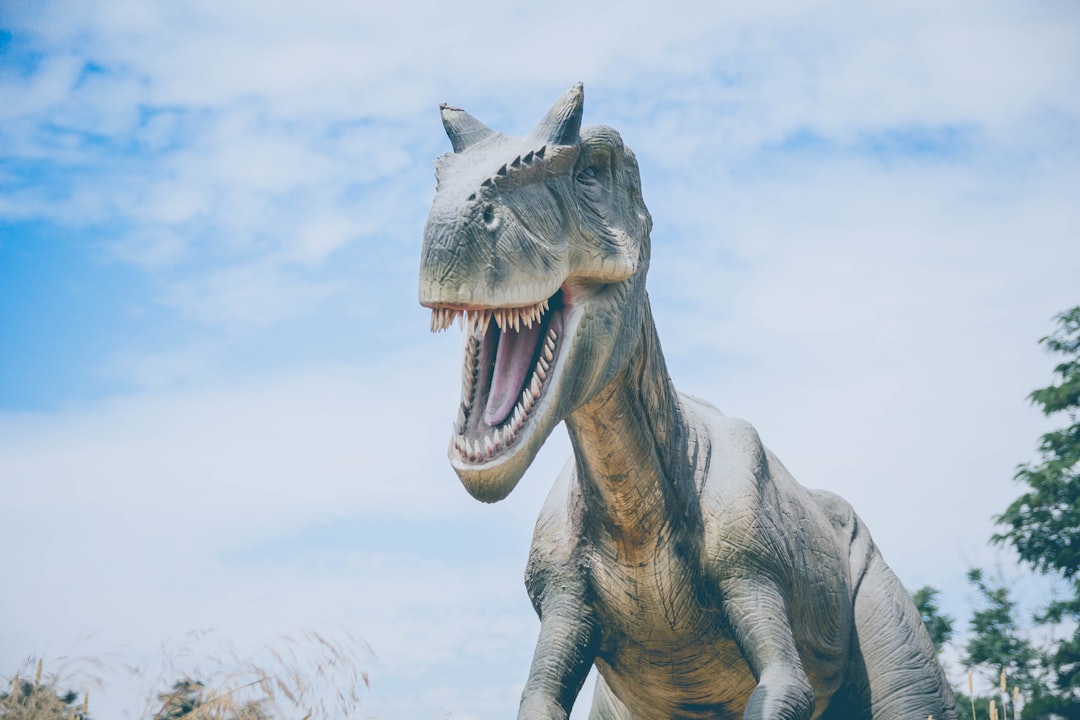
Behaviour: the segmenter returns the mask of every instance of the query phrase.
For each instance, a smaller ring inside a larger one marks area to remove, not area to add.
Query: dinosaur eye
[[[603,192],[603,188],[602,184],[597,176],[596,168],[590,165],[582,170],[578,173],[576,179],[579,189],[580,195],[590,203],[597,203],[602,200]]]

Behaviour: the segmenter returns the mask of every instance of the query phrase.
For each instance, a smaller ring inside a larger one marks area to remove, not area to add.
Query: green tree
[[[993,536],[993,542],[1012,547],[1024,562],[1040,573],[1063,579],[1068,585],[1070,596],[1053,602],[1034,618],[1037,623],[1055,630],[1065,629],[1065,636],[1040,653],[1038,660],[1045,673],[1046,688],[1032,697],[1032,712],[1038,717],[1054,715],[1074,720],[1080,720],[1080,305],[1056,316],[1057,330],[1039,341],[1046,351],[1065,357],[1053,370],[1055,382],[1032,392],[1029,398],[1047,417],[1066,417],[1066,427],[1044,434],[1038,446],[1039,462],[1019,465],[1014,479],[1025,486],[1025,491],[995,521],[1004,531]]]
[[[1069,426],[1043,435],[1039,445],[1041,460],[1038,464],[1024,464],[1019,467],[1014,478],[1029,488],[995,520],[1007,530],[992,537],[995,543],[1012,545],[1022,560],[1041,572],[1059,573],[1067,579],[1075,578],[1080,568],[1080,432],[1080,305],[1057,316],[1060,327],[1057,332],[1040,340],[1046,351],[1067,356],[1054,370],[1060,381],[1032,392],[1028,398],[1048,416],[1063,414],[1069,419]]]
[[[963,662],[967,667],[980,671],[984,679],[997,687],[1003,673],[1006,677],[1009,690],[1004,696],[995,698],[1001,707],[1008,710],[1008,717],[1015,717],[1012,705],[1012,688],[1018,688],[1024,700],[1023,718],[1041,718],[1046,686],[1043,668],[1043,655],[1030,638],[1029,628],[1022,625],[1017,618],[1018,608],[1004,580],[990,581],[980,569],[973,569],[968,572],[968,581],[976,590],[979,596],[979,603],[970,620],[971,633],[964,648]],[[975,697],[975,704],[981,708],[987,706],[992,696]]]
[[[912,597],[936,650],[940,654],[947,643],[951,640],[954,630],[954,619],[941,613],[938,601],[939,592],[936,588],[925,586],[912,593]]]

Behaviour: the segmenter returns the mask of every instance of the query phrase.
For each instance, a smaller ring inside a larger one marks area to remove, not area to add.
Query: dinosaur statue
[[[436,193],[424,233],[418,296],[437,332],[459,320],[465,330],[462,395],[449,449],[450,462],[468,491],[480,501],[498,502],[511,492],[554,427],[565,420],[574,453],[550,492],[536,525],[525,580],[542,625],[517,718],[566,719],[591,666],[600,670],[589,720],[872,718],[878,720],[956,718],[953,696],[919,614],[851,506],[838,496],[801,487],[745,421],[726,416],[703,400],[676,393],[666,369],[645,288],[652,220],[642,200],[638,165],[616,131],[604,126],[582,129],[583,91],[580,83],[566,93],[526,138],[500,135],[458,108],[442,105],[441,118],[454,150],[436,161]]]

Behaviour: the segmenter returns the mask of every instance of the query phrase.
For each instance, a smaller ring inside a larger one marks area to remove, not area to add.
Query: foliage
[[[980,569],[973,569],[968,572],[968,580],[979,594],[979,605],[973,612],[970,622],[971,635],[964,648],[963,661],[966,666],[981,671],[985,680],[1001,688],[1001,697],[996,700],[1013,717],[1017,717],[1016,708],[1011,707],[1014,695],[1007,690],[1002,678],[1006,678],[1009,688],[1018,690],[1024,701],[1023,718],[1041,717],[1042,702],[1046,692],[1045,674],[1040,651],[1030,637],[1030,628],[1022,625],[1017,618],[1017,606],[1004,580],[990,581]],[[985,707],[990,698],[976,699],[976,706]]]
[[[1080,720],[1080,305],[1057,315],[1057,330],[1039,341],[1046,351],[1065,357],[1053,368],[1054,383],[1031,393],[1029,398],[1047,417],[1067,417],[1066,427],[1042,435],[1038,446],[1039,462],[1019,465],[1014,477],[1025,490],[995,521],[1002,531],[993,535],[990,541],[1014,549],[1022,564],[1053,581],[1064,582],[1068,593],[1023,619],[1007,584],[973,568],[967,576],[978,597],[969,622],[970,633],[959,655],[969,670],[967,688],[954,690],[962,716],[986,717],[991,700],[1005,717],[1032,720],[1051,718]],[[938,651],[952,640],[953,619],[941,614],[934,588],[922,588],[912,596]],[[983,689],[976,698],[975,672],[999,691],[988,695]]]
[[[1038,448],[1040,460],[1037,464],[1023,464],[1018,469],[1014,479],[1026,485],[1026,491],[995,520],[1006,530],[993,536],[993,542],[1014,547],[1022,561],[1041,573],[1062,578],[1069,583],[1070,598],[1051,602],[1035,621],[1056,630],[1065,629],[1068,635],[1054,642],[1039,658],[1047,676],[1047,691],[1039,703],[1044,712],[1068,718],[1080,718],[1080,561],[1080,305],[1057,315],[1057,332],[1039,340],[1046,351],[1065,357],[1053,370],[1056,382],[1032,392],[1029,398],[1047,416],[1065,416],[1068,426],[1042,435]]]
[[[1003,581],[993,584],[985,578],[982,570],[973,569],[968,572],[968,580],[978,591],[982,606],[974,611],[970,623],[972,634],[965,647],[965,664],[969,667],[981,667],[986,669],[986,680],[996,684],[1002,672],[1028,696],[1038,684],[1036,664],[1039,655],[1030,639],[1025,636],[1015,616],[1016,605]]]
[[[981,605],[974,613],[970,624],[972,634],[965,648],[965,662],[991,675],[1005,673],[1025,698],[1022,718],[1056,717],[1080,720],[1080,416],[1080,305],[1056,316],[1057,331],[1039,341],[1048,352],[1065,356],[1054,368],[1055,383],[1030,393],[1029,399],[1047,416],[1066,416],[1068,426],[1043,434],[1038,445],[1039,462],[1019,465],[1014,479],[1026,487],[1023,492],[995,521],[1004,531],[993,535],[992,542],[1014,548],[1022,562],[1043,575],[1067,581],[1070,596],[1052,601],[1032,618],[1043,642],[1033,642],[1033,628],[1022,628],[1016,618],[1016,605],[1003,582],[990,583],[979,569],[970,571],[968,578],[979,594]]]
[[[924,586],[913,593],[912,598],[934,645],[936,651],[940,654],[944,646],[952,638],[954,630],[954,618],[941,614],[938,602],[939,590],[929,586]]]
[[[1057,332],[1039,340],[1047,351],[1068,356],[1053,369],[1060,382],[1033,392],[1028,398],[1048,416],[1064,413],[1069,418],[1070,426],[1043,435],[1039,447],[1041,463],[1021,465],[1014,477],[1029,488],[997,518],[997,523],[1006,527],[1005,532],[993,536],[993,542],[1010,545],[1017,551],[1021,559],[1041,572],[1059,573],[1069,580],[1080,571],[1080,417],[1080,305],[1057,316],[1060,327]]]

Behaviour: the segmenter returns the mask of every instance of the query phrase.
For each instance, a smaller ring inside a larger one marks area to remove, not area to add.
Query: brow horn
[[[489,128],[462,109],[450,106],[445,103],[440,103],[440,112],[444,128],[451,142],[454,152],[460,152],[472,145],[497,134],[494,130]]]
[[[565,93],[539,123],[532,135],[546,142],[558,145],[573,145],[578,144],[583,110],[583,85],[579,82]]]

